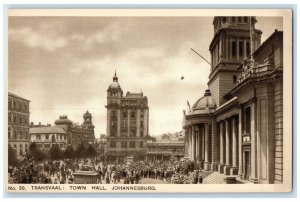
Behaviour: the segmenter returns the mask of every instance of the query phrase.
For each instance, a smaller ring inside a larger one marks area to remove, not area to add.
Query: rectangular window
[[[235,17],[230,18],[232,19],[232,23],[235,23],[236,19],[235,21]]]
[[[112,141],[110,144],[111,149],[112,148],[116,148],[116,142]]]
[[[238,17],[238,23],[241,23],[242,21],[242,17]]]
[[[49,139],[49,135],[47,134],[46,133],[45,139]]]
[[[140,142],[140,148],[143,148],[143,142]]]
[[[245,127],[246,133],[251,133],[251,108],[249,107],[248,106],[245,110]]]
[[[233,77],[233,84],[236,84],[237,80],[237,76],[235,74]]]
[[[122,142],[121,144],[122,148],[127,148],[127,142]]]
[[[135,142],[130,142],[130,148],[135,148]]]
[[[136,135],[136,130],[135,129],[131,129],[130,131],[130,135],[131,137],[135,137]]]
[[[246,56],[249,57],[250,55],[250,43],[248,40],[246,43]]]
[[[140,131],[140,137],[143,137],[143,131]]]
[[[231,53],[232,57],[236,57],[236,51],[237,53],[236,47],[237,49],[236,45],[237,47],[236,41],[232,41],[231,44]]]
[[[239,58],[242,58],[243,60],[244,56],[244,41],[239,41]]]

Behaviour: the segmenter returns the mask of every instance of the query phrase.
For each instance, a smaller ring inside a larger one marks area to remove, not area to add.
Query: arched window
[[[15,141],[17,138],[17,132],[15,131],[13,132],[14,136]]]
[[[23,155],[23,148],[22,144],[20,144],[20,148],[19,153],[21,155]]]
[[[18,145],[14,144],[14,149],[16,153],[17,151],[17,146]]]
[[[19,139],[20,139],[24,138],[22,137],[23,135],[23,131],[21,130],[19,135]]]
[[[52,135],[52,142],[55,142],[55,135]]]
[[[135,112],[131,112],[130,117],[132,118],[136,118],[136,113]]]
[[[11,113],[9,113],[8,119],[8,123],[11,123],[12,119],[11,121],[12,117]]]

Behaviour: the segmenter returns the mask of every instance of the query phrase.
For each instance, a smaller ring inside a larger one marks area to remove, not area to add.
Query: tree
[[[80,144],[77,148],[76,153],[75,151],[76,157],[80,158],[85,157],[87,156],[85,155],[87,155],[85,146],[82,144]]]
[[[74,148],[70,145],[68,146],[67,146],[64,153],[64,157],[67,158],[74,158],[75,154]]]
[[[38,147],[38,145],[34,142],[32,143],[31,143],[29,147],[29,151],[27,155],[28,155],[29,158],[33,158],[38,161],[44,160],[46,156],[45,155]]]
[[[97,152],[94,146],[90,144],[87,149],[86,154],[87,152],[87,156],[92,157],[96,156],[97,154]]]
[[[18,160],[17,157],[16,152],[9,144],[8,149],[8,163],[9,167],[10,165],[14,166],[18,164]]]
[[[50,149],[49,154],[51,159],[58,159],[62,158],[63,154],[61,149],[60,148],[58,144],[52,144],[51,148]]]

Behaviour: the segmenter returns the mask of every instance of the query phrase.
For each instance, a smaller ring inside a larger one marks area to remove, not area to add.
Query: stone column
[[[204,166],[204,170],[210,170],[209,154],[209,147],[210,149],[209,144],[209,125],[207,123],[204,125],[205,131],[205,155]]]
[[[196,158],[196,161],[199,162],[199,130],[198,126],[194,126],[197,128],[195,128],[196,132],[195,131],[196,139],[195,137],[196,141],[196,156],[195,154]]]
[[[238,144],[237,140],[238,142],[237,132],[236,119],[234,118],[232,118],[232,167],[230,171],[230,175],[237,175],[238,173],[238,158],[237,160],[238,155],[237,148],[238,150],[237,146]]]
[[[203,157],[202,159],[203,154],[202,149],[203,151],[202,139],[203,131],[202,126],[203,125],[199,126],[199,157],[200,167],[202,170],[203,166]]]
[[[257,125],[256,108],[256,101],[253,101],[251,104],[251,172],[250,181],[255,182],[253,183],[258,183],[257,166],[257,144],[256,129]]]
[[[242,106],[239,110],[239,119],[238,128],[239,126],[238,131],[239,135],[238,140],[238,148],[239,156],[238,161],[239,169],[238,174],[240,177],[241,178],[243,174],[243,158],[242,143],[243,127],[243,110]]]
[[[194,127],[193,125],[191,129],[192,141],[192,156],[191,160],[194,161],[195,159],[195,136]]]
[[[223,173],[224,163],[224,123],[222,120],[220,123],[220,135],[219,133],[220,139],[220,163],[218,167],[218,172]]]
[[[231,164],[230,163],[230,136],[229,119],[226,119],[225,122],[225,133],[226,137],[225,144],[225,151],[226,149],[225,154],[226,160],[224,169],[224,173],[225,175],[229,175],[230,173]]]
[[[217,162],[216,156],[217,150],[216,145],[217,147],[216,140],[216,129],[217,131],[216,123],[214,119],[212,119],[211,132],[210,137],[211,135],[211,169],[212,171],[216,171],[217,169],[216,160]]]
[[[205,158],[205,129],[203,124],[202,129],[202,139],[201,137],[202,145],[202,161],[204,164]]]

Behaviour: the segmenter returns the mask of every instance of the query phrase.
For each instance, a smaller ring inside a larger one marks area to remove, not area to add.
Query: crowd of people
[[[50,161],[37,162],[32,159],[26,159],[17,166],[9,166],[9,179],[10,183],[39,184],[71,184],[75,183],[74,176],[73,174],[77,171],[88,169],[89,171],[97,173],[97,183],[110,184],[137,184],[142,183],[142,179],[150,178],[162,181],[165,183],[180,184],[202,184],[203,178],[198,164],[188,160],[180,161],[160,161],[152,162],[138,161],[125,164],[126,163],[112,163],[104,162],[97,158],[92,159],[69,159]]]

